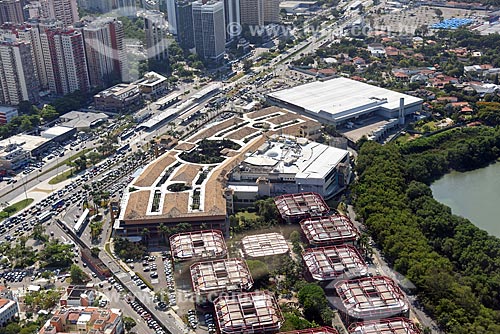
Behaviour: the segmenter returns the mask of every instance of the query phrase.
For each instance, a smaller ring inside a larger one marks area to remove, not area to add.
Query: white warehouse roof
[[[398,110],[400,101],[400,98],[404,98],[405,108],[423,103],[422,99],[346,78],[341,77],[325,81],[317,81],[278,91],[268,94],[268,97],[286,104],[302,109],[310,115],[326,118],[330,118],[333,121],[340,121],[381,109],[390,110]]]

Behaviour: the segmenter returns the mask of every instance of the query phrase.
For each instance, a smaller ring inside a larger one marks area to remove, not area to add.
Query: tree
[[[45,241],[49,238],[46,237],[48,236],[44,234],[44,229],[42,225],[43,224],[36,224],[33,229],[32,237],[34,240],[41,241]]]
[[[50,121],[56,119],[59,115],[59,114],[54,107],[55,106],[50,105],[46,105],[42,108],[41,113],[41,117],[46,121]]]
[[[89,279],[89,278],[85,272],[78,266],[74,264],[72,264],[70,268],[70,274],[71,282],[76,284],[83,283],[87,280]]]
[[[75,161],[76,166],[78,171],[82,171],[86,169],[87,167],[87,158],[84,154],[77,159]]]
[[[246,59],[248,60],[244,60],[243,65],[243,69],[245,73],[246,73],[250,72],[251,68],[252,68],[253,64],[250,60]]]
[[[101,157],[101,155],[96,152],[89,152],[87,155],[87,157],[92,165],[94,166],[96,163],[100,161]]]
[[[91,254],[92,256],[97,258],[99,255],[100,251],[99,247],[92,247],[91,250]]]
[[[123,323],[126,330],[127,331],[129,331],[136,326],[136,322],[133,318],[129,317],[123,317]]]
[[[99,239],[103,230],[103,222],[101,221],[95,221],[90,224],[91,233],[91,237],[92,241],[95,241]]]
[[[8,206],[3,209],[3,210],[6,214],[7,212],[8,217],[10,217],[10,215],[15,213],[17,211],[15,207],[13,206]]]
[[[298,294],[298,298],[299,302],[303,307],[304,316],[307,320],[315,322],[322,325],[332,324],[331,323],[332,314],[327,301],[325,293],[321,287],[316,284],[311,283],[305,285],[299,290]]]

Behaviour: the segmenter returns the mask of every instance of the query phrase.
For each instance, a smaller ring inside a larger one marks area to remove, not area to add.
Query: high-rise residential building
[[[175,4],[176,8],[176,13],[175,11],[176,18],[177,28],[177,39],[181,47],[185,49],[192,49],[195,47],[194,42],[193,20],[192,9],[192,2],[189,0],[177,0]]]
[[[90,11],[102,13],[107,13],[111,11],[113,9],[115,0],[78,0],[77,2],[78,8],[81,8]]]
[[[134,0],[118,0],[116,1],[118,14],[119,16],[136,17],[137,13],[137,8],[136,1]]]
[[[48,0],[49,14],[49,18],[53,18],[58,20],[62,22],[65,26],[69,26],[78,21],[79,21],[79,16],[77,8],[77,4],[76,0]]]
[[[62,95],[79,90],[85,92],[89,91],[89,81],[83,36],[81,32],[71,29],[45,28],[41,33],[42,48],[45,60],[47,76],[49,84],[49,90],[55,94]]]
[[[0,0],[0,24],[7,22],[16,23],[24,23],[23,6],[21,0]]]
[[[241,31],[240,6],[240,0],[224,0],[224,5],[226,28],[226,37],[227,41],[233,40],[238,37]]]
[[[264,17],[264,22],[265,24],[272,23],[279,23],[280,21],[280,7],[279,9],[280,0],[265,0],[264,3],[264,7],[263,11]]]
[[[176,18],[177,18],[176,11],[176,4],[177,0],[165,0],[166,2],[167,15],[168,27],[170,33],[176,36],[178,31],[177,27],[177,23]]]
[[[256,26],[260,26],[264,25],[264,0],[240,0],[240,16],[241,24],[243,25]]]
[[[159,11],[160,9],[160,0],[141,0],[142,8],[146,10],[150,10]]]
[[[164,14],[158,11],[148,11],[141,14],[144,18],[144,27],[146,34],[146,41],[147,55],[148,59],[163,60],[168,59],[168,46],[167,33],[168,29]]]
[[[116,80],[123,81],[128,81],[128,71],[127,58],[123,41],[124,37],[123,23],[115,18],[100,18],[90,23],[83,28],[86,55],[90,82],[91,86],[98,87],[104,86]]]
[[[193,26],[195,46],[197,54],[206,59],[219,60],[223,57],[225,50],[225,42],[226,30],[224,10],[224,6],[222,1],[196,1],[192,3]]]
[[[36,73],[40,89],[43,90],[48,88],[48,84],[45,66],[45,62],[42,49],[39,30],[36,23],[27,22],[23,24],[10,24],[12,23],[3,24],[0,28],[0,40],[12,40],[25,41],[30,43],[31,47],[32,60]]]
[[[32,59],[31,46],[29,42],[21,41],[5,41],[0,43],[0,104],[17,105],[23,101],[28,101],[37,102],[39,99],[39,89],[38,82]]]

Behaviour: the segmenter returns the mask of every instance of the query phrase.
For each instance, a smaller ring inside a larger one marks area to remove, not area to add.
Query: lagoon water
[[[500,237],[500,163],[496,163],[487,167],[463,173],[457,172],[452,172],[443,176],[442,178],[434,182],[431,186],[432,191],[435,199],[451,208],[454,214],[459,215],[468,219],[478,227],[495,236]]]

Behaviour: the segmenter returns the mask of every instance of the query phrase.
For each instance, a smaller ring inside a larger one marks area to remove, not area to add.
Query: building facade
[[[28,101],[37,102],[39,99],[39,88],[38,81],[32,59],[31,46],[28,42],[21,41],[17,42],[4,42],[0,43],[0,104],[17,105],[23,101]]]
[[[242,25],[257,26],[264,26],[264,0],[240,0],[240,9],[241,17],[240,17]]]
[[[8,22],[15,23],[24,23],[24,18],[22,4],[21,0],[0,0],[0,24]]]
[[[224,5],[226,28],[226,37],[227,41],[233,40],[239,36],[240,29],[235,29],[240,27],[241,23],[240,12],[240,0],[224,0]]]
[[[94,87],[102,87],[113,81],[126,81],[128,78],[128,70],[127,59],[123,42],[124,34],[123,23],[115,18],[104,18],[92,22],[83,28],[83,32],[85,43],[85,49],[88,66],[90,84]]]
[[[280,10],[279,6],[280,2],[279,0],[265,0],[264,3],[263,11],[264,21],[265,24],[272,23],[279,23],[280,21]]]
[[[148,11],[142,14],[144,18],[144,27],[146,34],[146,41],[147,55],[148,59],[154,59],[159,61],[163,60],[168,59],[168,42],[166,34],[167,34],[167,23],[164,17],[164,14],[158,11]]]
[[[0,299],[0,327],[2,327],[12,320],[13,320],[19,311],[18,305],[15,301],[8,299]]]
[[[188,0],[181,0],[175,2],[175,9],[176,23],[178,28],[177,31],[177,39],[181,47],[185,49],[190,49],[194,48],[194,38],[193,23],[192,6],[192,2]]]
[[[48,0],[49,18],[56,19],[60,21],[66,26],[70,26],[79,21],[79,16],[78,11],[77,4],[76,0]]]
[[[2,125],[6,124],[12,120],[12,118],[18,116],[18,112],[16,108],[12,107],[0,106],[0,125]]]
[[[82,33],[73,29],[46,28],[41,34],[42,48],[44,56],[49,87],[51,92],[58,95],[64,95],[79,90],[86,93],[89,89],[90,85],[88,74],[83,35]]]
[[[226,30],[224,8],[223,2],[208,1],[208,2],[197,1],[192,3],[192,9],[195,47],[197,54],[205,59],[209,59],[217,61],[223,57],[225,49],[225,42]]]

